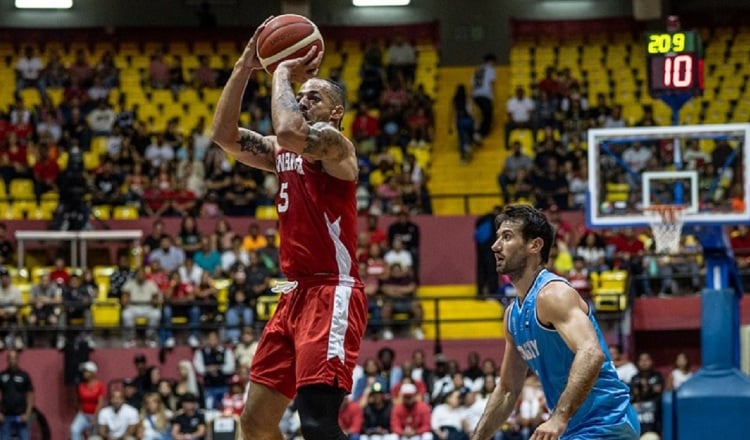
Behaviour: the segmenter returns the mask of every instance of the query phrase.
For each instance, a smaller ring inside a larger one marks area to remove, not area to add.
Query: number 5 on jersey
[[[279,192],[279,197],[281,202],[277,204],[277,209],[279,213],[287,212],[289,205],[288,182],[282,182]]]

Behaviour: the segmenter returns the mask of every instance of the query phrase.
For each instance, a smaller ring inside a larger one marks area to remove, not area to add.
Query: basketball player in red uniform
[[[213,124],[214,141],[239,161],[251,166],[276,173],[280,182],[276,200],[281,237],[280,256],[282,271],[288,278],[276,312],[263,331],[251,370],[251,384],[241,420],[241,427],[245,439],[281,439],[278,422],[292,398],[296,397],[303,436],[308,439],[346,439],[338,424],[338,411],[343,398],[351,389],[353,371],[366,325],[367,305],[355,258],[357,217],[355,192],[358,170],[354,144],[338,131],[344,112],[344,95],[342,89],[332,82],[314,77],[323,54],[313,49],[303,57],[282,62],[272,77],[272,118],[275,136],[265,136],[237,126],[244,89],[250,76],[261,66],[256,54],[256,38],[265,25],[261,25],[248,43],[219,99]],[[298,93],[294,93],[292,83],[302,83]]]

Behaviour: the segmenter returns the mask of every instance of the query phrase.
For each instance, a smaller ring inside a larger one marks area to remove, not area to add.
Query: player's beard
[[[528,255],[518,253],[510,257],[504,257],[502,261],[497,264],[496,269],[499,274],[503,275],[507,275],[512,279],[518,279],[523,273],[527,265]]]

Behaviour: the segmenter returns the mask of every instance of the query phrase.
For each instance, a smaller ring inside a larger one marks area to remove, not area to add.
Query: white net
[[[685,207],[674,205],[652,205],[644,209],[644,214],[648,218],[655,244],[655,252],[662,254],[674,254],[679,252],[681,232],[684,223]]]

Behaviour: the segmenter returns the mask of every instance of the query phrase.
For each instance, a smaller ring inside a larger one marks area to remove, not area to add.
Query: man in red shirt
[[[431,430],[431,410],[429,405],[416,399],[417,387],[413,384],[404,383],[401,387],[400,394],[402,402],[394,405],[391,416],[391,432],[397,435],[400,440],[431,440],[433,436]]]
[[[379,120],[370,113],[366,103],[360,102],[357,112],[351,126],[351,131],[353,138],[357,143],[360,154],[367,154],[375,151],[377,138],[379,134]]]
[[[39,156],[36,163],[33,168],[33,174],[35,182],[35,194],[37,198],[37,203],[41,199],[41,195],[47,192],[52,191],[57,192],[57,181],[60,171],[59,165],[49,156],[49,151],[47,145],[39,145]]]
[[[364,417],[363,409],[356,401],[352,401],[348,399],[344,399],[340,408],[338,421],[345,435],[351,440],[358,440],[362,428]]]
[[[750,266],[750,228],[746,225],[738,225],[732,232],[730,238],[730,244],[735,256],[738,268],[738,269],[743,270]],[[750,281],[750,277],[746,276],[743,276],[743,283],[747,283]]]

